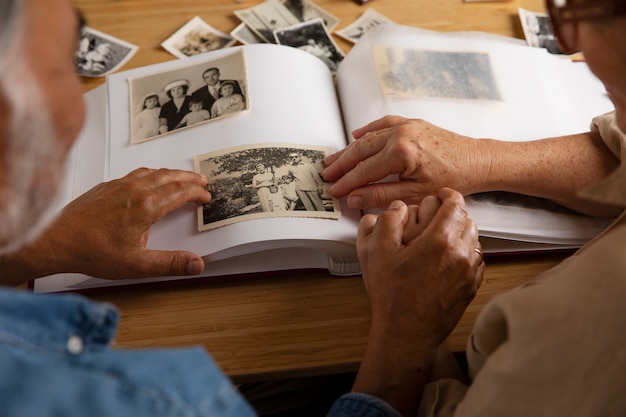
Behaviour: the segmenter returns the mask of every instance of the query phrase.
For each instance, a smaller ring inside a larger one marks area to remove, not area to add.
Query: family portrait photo
[[[200,231],[213,229],[240,221],[272,217],[310,217],[334,219],[340,218],[341,214],[338,201],[330,197],[326,191],[327,185],[321,177],[323,157],[332,152],[330,148],[279,144],[267,144],[238,147],[195,156],[195,170],[209,177],[209,190],[213,197],[211,202],[198,208],[198,225]]]
[[[164,135],[180,129],[187,128],[240,112],[248,109],[246,94],[247,77],[243,51],[239,49],[231,54],[221,58],[173,70],[136,78],[129,79],[131,122],[131,143],[138,143]]]

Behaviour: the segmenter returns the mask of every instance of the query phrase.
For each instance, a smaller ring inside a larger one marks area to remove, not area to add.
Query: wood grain
[[[155,348],[200,345],[205,347],[229,376],[237,383],[275,378],[311,375],[356,370],[365,348],[369,325],[369,303],[360,277],[337,278],[320,271],[295,272],[224,282],[205,282],[149,288],[133,286],[90,293],[90,298],[115,304],[121,311],[121,323],[115,346],[127,348]],[[78,0],[74,3],[84,12],[89,26],[137,45],[141,48],[123,69],[176,59],[160,47],[161,42],[196,15],[223,32],[229,32],[239,23],[232,10],[253,6],[259,1],[236,2],[231,0],[198,1],[194,0]],[[460,0],[375,0],[362,7],[349,0],[316,0],[317,4],[340,18],[339,29],[352,23],[367,7],[371,7],[398,23],[442,31],[477,30],[522,38],[517,16],[518,6],[541,12],[544,3],[536,0],[477,3],[464,3]],[[463,350],[478,313],[493,296],[523,283],[562,260],[564,255],[552,254],[488,259],[484,282],[477,296],[450,337],[451,346],[456,350]],[[103,79],[84,79],[85,91],[99,85]],[[336,36],[336,43],[347,53],[351,44]]]

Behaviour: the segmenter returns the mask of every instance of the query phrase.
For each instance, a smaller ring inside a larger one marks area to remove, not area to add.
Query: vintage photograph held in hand
[[[235,114],[248,109],[246,93],[247,78],[244,52],[240,49],[235,49],[232,54],[216,59],[174,70],[129,79],[131,134],[131,143],[138,143],[159,137],[177,130],[187,128]]]
[[[373,51],[377,70],[383,93],[388,96],[436,98],[466,100],[503,101],[493,72],[489,54],[480,52],[456,52],[395,48],[379,46],[375,46]]]
[[[199,17],[197,15],[161,44],[163,48],[178,58],[183,58],[197,55],[233,45],[237,41],[233,37],[214,28]]]
[[[339,65],[345,56],[339,47],[333,41],[321,18],[316,18],[290,27],[274,31],[276,43],[296,48],[311,54],[317,57],[325,63],[333,73],[337,71]]]
[[[299,23],[298,18],[283,4],[277,0],[268,0],[260,4],[246,9],[235,10],[234,14],[254,32],[267,43],[276,43],[273,34],[274,30],[291,26]]]
[[[337,219],[342,217],[339,202],[328,195],[327,186],[321,176],[323,158],[332,152],[332,148],[284,144],[259,144],[226,149],[201,155],[195,156],[195,170],[209,177],[209,189],[213,198],[211,202],[198,208],[198,227],[200,231],[208,230],[242,221],[275,217],[307,217]]]
[[[86,26],[81,32],[81,36],[76,54],[75,63],[77,74],[87,77],[99,77],[107,75],[115,71],[127,62],[138,50],[137,46],[112,36]]]

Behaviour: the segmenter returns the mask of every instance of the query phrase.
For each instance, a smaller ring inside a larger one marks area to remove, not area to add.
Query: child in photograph
[[[233,82],[229,81],[225,81],[220,85],[219,92],[219,97],[215,102],[211,108],[211,117],[214,118],[239,111],[244,110],[245,106],[242,94],[234,93],[235,86]]]
[[[197,123],[208,120],[212,117],[208,110],[203,109],[202,101],[198,99],[192,98],[189,105],[190,112],[186,114],[176,127],[179,128],[185,126],[190,126]]]
[[[150,138],[159,134],[159,126],[160,102],[157,93],[150,93],[143,98],[142,111],[134,119],[135,132],[132,138],[136,140]]]

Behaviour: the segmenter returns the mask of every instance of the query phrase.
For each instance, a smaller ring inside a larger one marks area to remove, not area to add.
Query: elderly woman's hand
[[[335,197],[349,196],[347,201],[350,207],[362,209],[376,207],[386,207],[394,200],[402,200],[408,203],[417,204],[427,195],[432,194],[442,187],[450,187],[459,191],[465,195],[481,190],[482,178],[488,173],[482,171],[489,166],[478,159],[478,141],[440,128],[422,120],[411,119],[395,116],[388,116],[371,123],[353,132],[353,136],[358,139],[341,151],[329,156],[325,160],[326,168],[322,174],[325,179],[334,183],[329,192]],[[387,177],[395,174],[399,177],[392,181]]]
[[[381,216],[365,215],[360,222],[357,243],[357,249],[364,281],[371,304],[371,327],[367,348],[352,390],[374,395],[390,404],[403,415],[414,415],[423,387],[436,367],[437,353],[443,342],[457,323],[482,282],[484,267],[476,225],[467,216],[463,198],[458,192],[445,188],[438,191],[437,196],[426,197],[420,206],[408,206],[400,201],[394,201]]]

